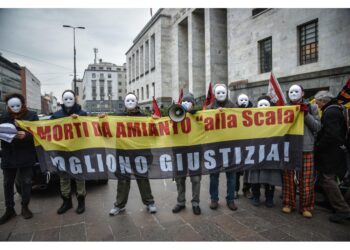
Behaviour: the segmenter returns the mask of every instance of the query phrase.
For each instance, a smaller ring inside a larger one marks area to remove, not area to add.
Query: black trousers
[[[22,202],[22,205],[28,205],[30,201],[32,184],[32,167],[24,167],[20,168],[7,168],[3,169],[4,180],[3,187],[4,185],[5,204],[6,208],[12,208],[15,206],[14,197],[14,186],[16,178],[16,174],[17,176],[17,180],[19,185],[21,189]]]

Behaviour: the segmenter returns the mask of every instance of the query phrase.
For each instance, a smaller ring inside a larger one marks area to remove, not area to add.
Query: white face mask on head
[[[238,96],[237,102],[240,108],[241,107],[247,107],[249,103],[249,99],[247,95],[243,94],[242,94]]]
[[[137,104],[137,100],[136,96],[132,94],[128,94],[125,98],[124,103],[127,110],[132,110],[136,108]]]
[[[227,92],[226,87],[222,86],[217,86],[215,89],[215,98],[217,101],[222,102],[226,100]]]
[[[20,99],[16,97],[12,97],[14,98],[9,99],[7,103],[7,104],[11,111],[15,113],[19,113],[22,107],[22,103]]]
[[[193,104],[192,103],[187,101],[183,101],[181,104],[183,108],[187,111],[191,111],[192,109]]]
[[[258,109],[259,108],[264,107],[270,107],[270,102],[268,100],[264,99],[260,100],[257,104]]]
[[[73,94],[74,93],[68,92],[66,92],[62,97],[62,99],[63,103],[66,108],[70,108],[74,106],[75,102],[75,98]]]
[[[303,92],[300,86],[298,85],[292,85],[289,90],[288,93],[289,99],[293,102],[294,102],[298,101],[302,99],[302,92]]]

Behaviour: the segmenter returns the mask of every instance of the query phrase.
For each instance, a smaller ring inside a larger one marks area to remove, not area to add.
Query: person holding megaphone
[[[173,213],[177,213],[185,208],[186,200],[186,176],[175,177],[177,188],[178,195],[177,198],[177,203],[172,210]],[[199,200],[200,194],[200,189],[201,175],[191,175],[190,178],[192,185],[192,201],[191,199],[193,214],[197,215],[201,214],[201,210],[199,206],[200,198]],[[187,93],[183,98],[181,103],[181,107],[187,112],[191,114],[195,114],[197,110],[194,109],[195,101],[194,97],[192,93]],[[185,169],[188,169],[185,167],[184,165]]]

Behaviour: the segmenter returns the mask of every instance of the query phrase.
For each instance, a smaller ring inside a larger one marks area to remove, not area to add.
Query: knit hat
[[[195,101],[194,97],[192,93],[188,93],[186,94],[185,94],[182,100],[183,102],[185,101],[190,102],[194,105],[195,105]]]

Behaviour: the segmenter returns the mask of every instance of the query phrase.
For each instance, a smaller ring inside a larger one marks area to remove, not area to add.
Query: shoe
[[[77,198],[78,202],[78,206],[76,210],[76,213],[79,214],[83,213],[85,210],[85,196],[78,196]]]
[[[235,192],[234,199],[239,199],[239,195],[238,192],[239,191]]]
[[[252,199],[253,197],[252,193],[248,190],[244,192],[244,196],[249,199]]]
[[[154,203],[150,204],[147,206],[147,208],[148,212],[152,214],[157,212],[157,209]]]
[[[175,206],[172,210],[173,213],[177,213],[186,208],[185,207],[184,205],[177,205],[179,204],[175,205]]]
[[[201,214],[201,210],[199,206],[192,206],[193,213],[196,215],[200,215]]]
[[[338,212],[331,216],[329,218],[330,221],[336,223],[342,223],[346,220],[349,220],[350,218],[350,214],[349,212],[343,213]]]
[[[125,212],[125,207],[121,208],[117,207],[115,207],[111,209],[109,213],[110,216],[114,216],[119,214],[123,212],[124,210]]]
[[[233,211],[236,211],[238,209],[236,205],[235,206],[234,202],[229,202],[231,203],[227,203],[228,208]]]
[[[33,214],[28,207],[28,205],[22,205],[22,207],[21,214],[24,219],[29,219],[33,217]]]
[[[285,213],[289,214],[289,213],[293,212],[292,211],[291,207],[286,206],[282,208],[282,212]]]
[[[265,202],[265,206],[269,208],[271,208],[275,205],[274,204],[272,200],[266,200]]]
[[[15,208],[6,208],[6,210],[3,216],[1,217],[0,218],[0,225],[5,223],[9,221],[11,219],[15,217],[16,217],[17,214],[16,213],[14,209]]]
[[[256,197],[253,197],[252,200],[252,205],[255,206],[260,206],[260,199]]]
[[[67,198],[66,197],[62,197],[63,199],[63,203],[59,209],[57,211],[58,214],[62,214],[66,212],[67,211],[72,208],[72,201],[71,197]]]
[[[216,210],[218,207],[218,201],[214,200],[211,200],[210,208],[214,210]]]
[[[303,210],[303,214],[302,212],[303,217],[308,218],[312,218],[312,213],[309,211],[305,210],[304,212]]]

